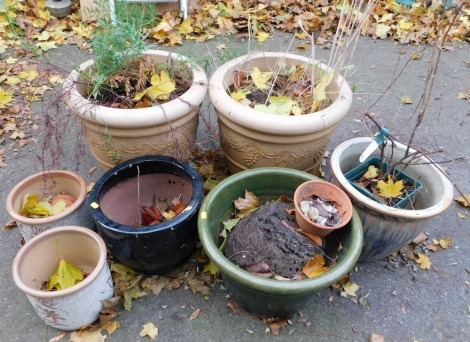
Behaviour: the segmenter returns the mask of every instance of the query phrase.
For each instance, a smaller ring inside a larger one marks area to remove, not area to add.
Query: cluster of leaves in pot
[[[255,66],[252,71],[247,72],[240,70],[234,73],[232,85],[228,91],[231,97],[236,101],[255,110],[260,112],[278,115],[299,115],[313,113],[329,105],[331,101],[327,93],[327,88],[333,80],[334,72],[322,72],[322,70],[313,66],[301,65],[288,67],[281,61],[275,71],[261,71]],[[322,73],[318,80],[314,83],[312,76],[311,67]]]
[[[355,183],[372,193],[374,197],[383,203],[389,206],[392,206],[403,198],[403,195],[411,193],[415,190],[415,185],[410,179],[399,179],[388,172],[382,172],[381,168],[375,165],[370,165],[367,170]]]
[[[154,205],[150,206],[140,206],[141,212],[141,225],[146,226],[159,224],[166,221],[170,220],[183,211],[186,206],[185,204],[181,202],[181,196],[175,198],[171,200],[170,204],[166,199],[162,200],[154,196]]]
[[[271,259],[257,262],[249,265],[241,265],[245,270],[259,276],[271,278],[279,280],[302,279],[315,277],[324,273],[334,264],[334,260],[329,260],[328,266],[323,253],[316,253],[304,263],[296,274],[292,278],[279,275],[275,273],[273,269],[269,264]],[[234,217],[230,218],[223,222],[223,228],[220,234],[222,241],[219,250],[223,251],[234,230],[243,218],[247,219],[269,203],[265,204],[260,204],[259,197],[246,189],[244,198],[240,198],[234,201],[236,212]],[[280,228],[287,231],[286,233],[298,234],[307,238],[319,248],[318,243],[318,238],[302,231],[283,220]],[[290,202],[287,197],[281,196],[278,201],[284,203]],[[294,212],[293,206],[290,208],[285,209],[287,215],[292,215]],[[206,270],[213,272],[214,265],[207,264]]]
[[[40,217],[51,216],[62,212],[72,205],[75,202],[76,198],[67,194],[60,193],[53,196],[49,196],[46,198],[42,198],[36,194],[30,194],[28,193],[23,196],[22,202],[22,206],[19,213],[21,215],[27,217],[35,218]]]

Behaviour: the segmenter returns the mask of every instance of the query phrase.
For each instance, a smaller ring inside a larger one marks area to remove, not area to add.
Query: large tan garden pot
[[[84,121],[86,128],[86,137],[93,155],[105,170],[110,168],[121,162],[137,157],[147,155],[167,155],[180,158],[188,151],[189,147],[196,139],[197,129],[199,121],[199,108],[207,93],[207,77],[203,69],[193,63],[189,64],[193,77],[192,87],[178,98],[154,107],[137,109],[124,109],[112,108],[95,104],[83,96],[87,87],[86,82],[80,76],[79,72],[88,69],[93,65],[94,61],[90,60],[80,65],[79,71],[74,71],[69,75],[64,84],[63,89],[67,106],[78,118]],[[145,55],[157,63],[166,63],[171,52],[148,50]],[[187,60],[183,56],[171,53],[173,60]]]
[[[318,112],[296,116],[282,116],[258,112],[233,100],[227,92],[227,88],[233,84],[233,76],[236,71],[241,70],[248,74],[254,67],[258,67],[261,71],[274,71],[282,58],[288,67],[293,65],[312,64],[312,60],[306,57],[278,52],[263,52],[240,57],[228,62],[217,69],[210,79],[209,86],[209,95],[217,113],[220,132],[221,146],[229,165],[230,171],[233,173],[252,168],[271,166],[287,167],[313,173],[317,173],[327,146],[334,130],[349,111],[352,101],[352,92],[346,81],[339,75],[326,91],[335,95],[330,106]],[[319,64],[320,68],[327,70],[325,65]]]

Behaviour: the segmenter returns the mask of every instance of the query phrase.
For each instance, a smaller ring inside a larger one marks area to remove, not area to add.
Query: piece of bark
[[[291,278],[299,272],[307,261],[319,253],[323,255],[323,251],[308,238],[300,234],[290,227],[296,227],[295,219],[287,213],[286,209],[292,208],[292,204],[281,203],[277,201],[264,204],[255,211],[249,214],[240,221],[230,234],[224,251],[225,255],[233,262],[244,268],[251,265],[262,262],[266,263],[275,274],[280,275],[284,277]]]

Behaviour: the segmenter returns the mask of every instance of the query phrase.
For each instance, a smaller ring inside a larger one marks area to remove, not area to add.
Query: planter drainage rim
[[[335,173],[339,183],[349,194],[369,208],[385,215],[392,215],[404,219],[427,219],[433,217],[444,210],[452,203],[453,197],[453,184],[440,172],[441,168],[437,165],[430,164],[427,166],[435,168],[442,182],[446,184],[445,189],[445,193],[442,195],[443,199],[438,203],[424,209],[404,209],[391,207],[377,202],[369,198],[358,190],[348,181],[344,174],[351,170],[341,170],[339,158],[333,155],[340,155],[353,144],[362,143],[366,146],[374,139],[367,137],[358,137],[343,142],[335,148],[330,159],[332,168],[342,172]],[[420,192],[422,196],[427,191],[424,183]],[[432,160],[423,156],[418,159],[427,162]],[[406,145],[396,142],[395,143],[397,146],[406,148]],[[416,150],[410,149],[411,153]]]
[[[206,224],[204,217],[206,204],[212,197],[216,197],[224,183],[237,181],[246,171],[244,171],[231,176],[219,183],[207,196],[201,207],[198,219],[198,228],[202,243],[204,248],[208,251],[208,255],[218,255],[223,261],[211,259],[217,266],[222,274],[226,274],[231,277],[236,277],[239,282],[248,286],[257,288],[268,293],[290,296],[295,296],[301,293],[315,292],[327,287],[339,280],[355,265],[359,257],[362,248],[363,234],[362,229],[353,228],[361,226],[359,217],[354,209],[352,220],[350,221],[352,232],[355,238],[355,244],[341,259],[334,268],[317,277],[311,279],[297,280],[279,280],[262,278],[244,270],[226,258],[213,241],[207,229],[201,227]],[[272,169],[285,174],[293,174],[305,175],[306,173],[292,169],[276,167],[266,167],[248,170],[248,172],[261,176]]]
[[[107,257],[106,253],[100,254],[100,255],[97,265],[89,275],[79,283],[67,289],[55,291],[45,291],[33,289],[25,285],[21,282],[17,282],[16,279],[21,279],[18,265],[25,256],[26,251],[24,247],[35,244],[37,240],[45,240],[49,237],[51,237],[68,234],[79,234],[88,236],[92,239],[99,245],[99,249],[106,252],[106,246],[102,238],[95,232],[88,228],[77,226],[64,226],[48,230],[37,235],[28,241],[18,253],[14,259],[12,267],[13,277],[17,286],[26,294],[38,298],[50,299],[68,296],[78,292],[90,285],[99,275],[107,262]]]
[[[202,190],[203,186],[201,178],[197,171],[191,167],[188,163],[180,161],[170,156],[144,156],[129,160],[118,165],[106,172],[95,184],[88,198],[88,204],[95,220],[101,223],[105,229],[121,233],[133,235],[147,234],[150,232],[162,231],[167,229],[171,229],[176,221],[180,222],[188,219],[198,212],[198,204],[202,197]],[[190,178],[193,188],[193,194],[185,209],[179,214],[170,220],[156,225],[138,227],[125,225],[115,222],[106,216],[101,209],[101,207],[93,208],[91,205],[95,203],[99,204],[99,195],[104,184],[111,176],[116,174],[121,170],[141,164],[147,162],[161,162],[170,164],[186,173]]]

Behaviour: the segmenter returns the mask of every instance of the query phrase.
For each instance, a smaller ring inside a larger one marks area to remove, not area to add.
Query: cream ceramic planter
[[[93,323],[98,317],[99,312],[102,308],[102,301],[113,297],[113,283],[107,261],[106,247],[99,235],[87,228],[74,226],[64,226],[43,233],[30,240],[20,249],[13,262],[12,270],[14,282],[19,289],[25,293],[37,313],[46,324],[58,329],[67,330],[75,330],[85,325]],[[59,264],[60,256],[67,262],[77,266],[88,275],[84,280],[74,286],[64,290],[52,291],[44,291],[40,289],[43,285],[56,270]]]
[[[414,164],[407,166],[405,171],[408,175],[422,184],[423,188],[418,192],[414,206],[415,210],[395,208],[384,205],[369,198],[360,192],[345,178],[344,174],[359,164],[359,157],[371,142],[372,138],[355,138],[344,142],[335,148],[330,158],[333,178],[336,183],[349,195],[363,223],[364,235],[364,243],[360,260],[365,261],[376,261],[388,256],[407,245],[429,226],[431,219],[446,210],[453,200],[453,185],[441,172],[437,167],[429,163],[429,159],[421,157],[414,160]],[[405,155],[406,145],[397,143],[394,149],[392,162],[399,160]],[[390,159],[391,151],[390,143],[386,150],[385,157]],[[380,157],[380,151],[377,149],[372,156]]]
[[[121,162],[143,155],[167,155],[180,158],[182,152],[187,153],[188,148],[196,139],[197,130],[199,119],[199,108],[207,93],[207,77],[204,71],[198,66],[190,64],[193,77],[191,88],[178,98],[155,107],[136,109],[119,109],[96,105],[83,96],[87,87],[86,83],[80,76],[78,71],[73,71],[64,82],[63,90],[67,107],[80,119],[84,121],[86,128],[86,137],[93,155],[105,170],[110,168]],[[145,52],[146,57],[157,63],[165,63],[171,54],[172,59],[186,61],[185,57],[164,51],[149,50]],[[90,60],[80,65],[80,72],[93,66],[94,61]],[[112,154],[120,154],[120,160],[113,160]]]
[[[82,205],[86,197],[86,184],[83,178],[79,175],[73,172],[64,170],[54,170],[50,171],[37,173],[26,178],[15,186],[10,192],[6,201],[6,207],[9,214],[16,222],[24,239],[27,241],[38,234],[57,226],[72,225],[77,224],[79,220],[83,222],[80,216],[79,209]],[[22,202],[24,195],[29,194],[36,194],[42,197],[59,193],[66,193],[76,198],[75,202],[63,212],[52,216],[37,218],[31,218],[25,217],[19,214],[22,207]]]
[[[317,173],[333,131],[349,111],[352,101],[352,92],[346,81],[339,75],[330,88],[326,90],[337,94],[331,105],[323,110],[317,112],[299,116],[281,116],[258,112],[233,100],[227,92],[227,88],[233,84],[233,75],[238,70],[250,71],[256,66],[262,71],[273,71],[282,58],[287,66],[311,64],[311,59],[297,55],[272,52],[266,52],[239,57],[219,67],[212,76],[209,83],[209,95],[218,117],[221,145],[232,173],[247,169],[268,166],[280,166],[296,169],[313,173]],[[327,70],[325,65],[319,64],[322,69]]]

